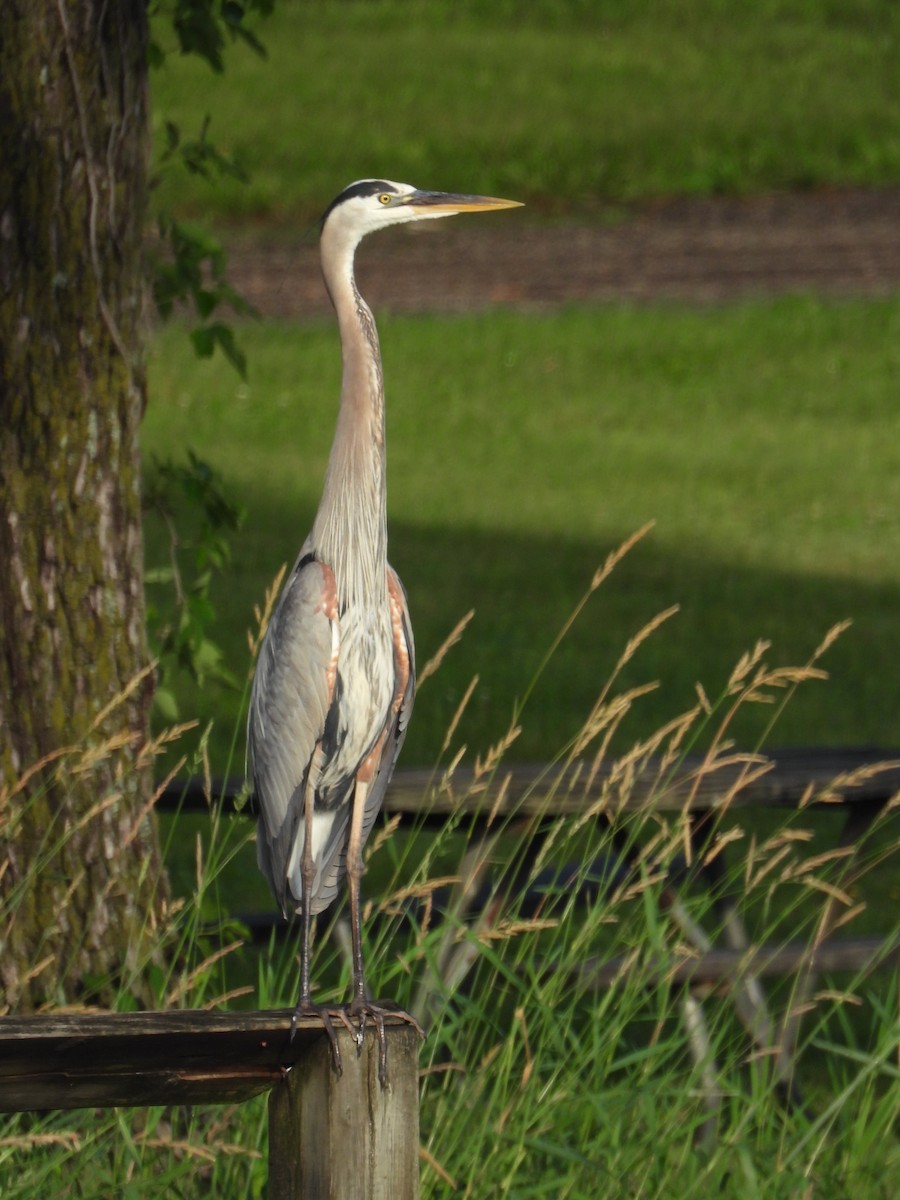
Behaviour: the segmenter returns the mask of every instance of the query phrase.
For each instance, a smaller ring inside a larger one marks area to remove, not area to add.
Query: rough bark
[[[152,936],[160,870],[155,828],[148,813],[152,787],[146,751],[151,686],[144,632],[138,428],[146,394],[141,356],[142,286],[141,238],[147,186],[147,20],[144,0],[4,0],[0,36],[0,508],[0,982],[0,1007],[26,1008],[48,1000],[72,999],[123,984],[133,988]],[[56,757],[29,776],[32,766],[48,756]]]

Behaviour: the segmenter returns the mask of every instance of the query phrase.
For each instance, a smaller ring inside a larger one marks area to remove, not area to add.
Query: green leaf
[[[246,357],[237,345],[233,331],[230,327],[218,322],[210,328],[227,359],[238,372],[242,379],[246,379]]]
[[[144,575],[144,580],[145,584],[158,584],[171,583],[175,577],[175,571],[170,567],[158,567],[145,570]]]
[[[166,687],[157,687],[154,693],[153,702],[156,709],[165,722],[174,722],[178,720],[179,714],[178,705],[174,693]]]
[[[205,626],[213,620],[215,613],[214,608],[205,594],[192,591],[187,598],[186,609],[190,617],[190,623],[192,627]]]
[[[144,495],[145,512],[161,517],[169,540],[168,561],[158,566],[149,565],[144,575],[148,584],[167,585],[154,591],[154,604],[147,609],[148,638],[159,661],[160,681],[155,709],[164,720],[175,721],[179,715],[175,698],[168,684],[171,672],[182,670],[203,686],[210,682],[237,689],[237,677],[224,667],[221,647],[206,635],[216,616],[211,597],[219,573],[230,560],[230,548],[225,531],[239,528],[243,512],[228,497],[220,474],[190,448],[186,451],[186,463],[152,459]],[[198,330],[203,348],[216,346],[221,332],[213,325]],[[190,529],[190,537],[181,531]]]
[[[165,61],[166,57],[165,53],[160,45],[155,39],[151,38],[148,47],[148,64],[151,69],[158,69],[162,67]]]
[[[214,332],[214,327],[199,327],[191,331],[190,336],[195,352],[199,357],[204,358],[212,357],[215,349],[216,341],[216,336]]]
[[[182,54],[193,53],[204,59],[216,73],[221,73],[224,68],[222,53],[224,46],[224,38],[218,22],[213,14],[208,0],[178,0],[173,24]]]
[[[194,299],[197,310],[201,317],[205,319],[210,316],[217,306],[219,301],[217,295],[207,289],[199,288],[194,293]]]
[[[266,47],[252,31],[242,24],[237,24],[232,27],[231,31],[234,37],[240,39],[262,59],[267,59],[268,55]]]
[[[197,647],[194,660],[196,668],[199,674],[216,669],[222,661],[222,650],[218,645],[208,639],[203,639]]]

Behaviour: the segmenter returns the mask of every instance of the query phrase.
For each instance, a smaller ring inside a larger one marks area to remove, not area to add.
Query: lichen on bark
[[[147,21],[144,1],[7,0],[0,49],[0,437],[0,665],[0,1005],[18,1008],[77,996],[107,979],[106,995],[123,984],[140,994],[140,966],[153,952],[155,917],[163,895],[159,852],[151,810],[151,766],[146,752],[151,685],[144,631],[138,430],[146,398],[141,347],[143,303],[142,234],[147,190]]]

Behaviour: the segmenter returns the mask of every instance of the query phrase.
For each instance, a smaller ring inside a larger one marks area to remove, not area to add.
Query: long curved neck
[[[386,598],[387,545],[384,404],[383,378],[377,332],[372,313],[358,292],[352,270],[356,242],[341,238],[339,232],[330,232],[327,225],[323,231],[321,249],[324,279],[337,315],[342,345],[343,373],[340,407],[321,501],[313,528],[313,540],[317,550],[334,570],[341,604],[369,604]]]

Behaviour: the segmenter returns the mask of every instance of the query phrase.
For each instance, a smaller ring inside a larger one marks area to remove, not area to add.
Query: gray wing
[[[382,807],[384,796],[405,737],[415,697],[415,649],[405,589],[395,571],[388,566],[388,587],[391,609],[395,674],[394,698],[382,737],[382,748],[378,766],[368,791],[362,827],[362,843],[366,842],[378,813]],[[334,857],[323,875],[317,898],[317,911],[327,906],[335,896],[346,871],[346,839],[343,835],[336,845]],[[344,830],[349,822],[350,809],[345,809]]]
[[[288,879],[291,860],[302,847],[304,835],[304,798],[311,773],[316,771],[316,755],[334,697],[339,643],[336,587],[331,569],[314,558],[307,542],[284,588],[260,649],[251,692],[248,726],[248,757],[260,814],[257,838],[258,862],[284,912],[294,907]],[[334,843],[341,831],[332,829],[326,842]],[[329,845],[320,861],[333,857],[333,845]]]

